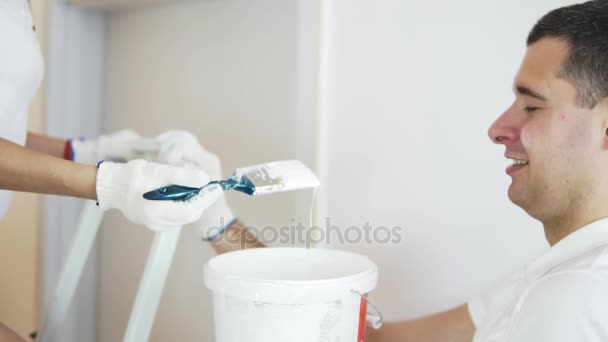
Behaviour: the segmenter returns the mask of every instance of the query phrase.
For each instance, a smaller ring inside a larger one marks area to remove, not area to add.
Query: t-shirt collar
[[[575,231],[559,241],[553,246],[543,255],[528,266],[525,273],[527,277],[538,278],[554,267],[565,261],[569,260],[596,248],[603,246],[608,245],[608,218],[604,218],[593,222]]]

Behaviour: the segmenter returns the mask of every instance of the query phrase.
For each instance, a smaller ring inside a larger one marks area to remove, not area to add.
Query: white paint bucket
[[[323,249],[287,248],[260,248],[227,253],[213,258],[205,264],[205,284],[214,293],[214,309],[216,342],[364,342],[366,322],[378,329],[383,321],[380,313],[373,315],[367,313],[368,302],[365,294],[374,289],[377,283],[377,265],[365,256],[343,251]]]

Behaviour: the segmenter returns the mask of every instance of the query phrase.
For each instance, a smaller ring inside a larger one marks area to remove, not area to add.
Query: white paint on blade
[[[237,170],[238,174],[242,175],[246,175],[255,186],[255,191],[254,195],[258,195],[302,189],[311,188],[315,188],[319,186],[319,181],[315,174],[305,165],[301,162],[297,160],[291,160],[287,161],[280,161],[251,166]]]

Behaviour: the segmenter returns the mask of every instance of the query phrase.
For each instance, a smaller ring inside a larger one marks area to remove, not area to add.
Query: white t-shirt
[[[27,0],[0,0],[0,133],[0,137],[22,145],[26,142],[28,110],[31,100],[39,88],[43,75],[43,60],[38,43],[32,25],[32,18]],[[12,198],[12,192],[0,189],[0,219],[4,216]],[[6,156],[1,156],[3,162],[10,162]]]
[[[511,277],[503,285],[481,298],[473,300],[468,303],[470,313],[476,327],[476,332],[473,342],[537,342],[608,341],[608,217],[592,223],[574,232],[557,243],[546,253],[520,272]]]

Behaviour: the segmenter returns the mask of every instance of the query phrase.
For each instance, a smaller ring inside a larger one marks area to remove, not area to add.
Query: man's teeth
[[[514,159],[513,161],[513,165],[528,165],[529,162],[526,160],[520,160]]]

